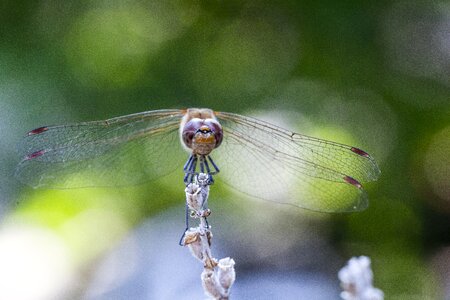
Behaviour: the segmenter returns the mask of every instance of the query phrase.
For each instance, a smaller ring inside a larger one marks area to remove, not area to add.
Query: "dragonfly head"
[[[184,126],[182,130],[182,135],[183,143],[189,148],[193,150],[195,154],[205,155],[209,154],[213,149],[218,147],[222,143],[223,133],[222,128],[218,121],[214,119],[204,119],[194,118],[187,122]]]

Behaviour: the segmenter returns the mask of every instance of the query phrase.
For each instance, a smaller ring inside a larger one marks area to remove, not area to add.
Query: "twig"
[[[201,173],[196,177],[196,182],[188,185],[185,190],[186,196],[186,202],[191,212],[191,218],[200,219],[199,226],[187,230],[182,241],[182,245],[188,246],[193,256],[200,260],[203,263],[204,269],[201,275],[202,283],[206,295],[213,299],[221,300],[225,300],[229,299],[230,289],[235,280],[234,260],[228,257],[218,260],[212,256],[211,251],[212,234],[206,218],[212,213],[207,207],[207,202],[209,194],[209,175]]]

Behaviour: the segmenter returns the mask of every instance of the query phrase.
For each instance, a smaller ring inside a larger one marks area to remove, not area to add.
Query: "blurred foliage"
[[[139,0],[113,1],[3,0],[0,5],[0,123],[2,141],[0,148],[1,179],[0,190],[5,222],[24,222],[52,229],[65,241],[86,267],[141,221],[183,201],[183,194],[172,187],[179,174],[174,174],[159,182],[119,191],[91,190],[68,190],[60,191],[32,190],[17,183],[11,175],[18,160],[14,151],[15,145],[27,130],[42,125],[78,122],[155,109],[179,107],[205,107],[244,114],[257,110],[274,114],[282,113],[296,131],[340,142],[355,144],[373,154],[382,169],[381,180],[368,186],[371,206],[365,212],[348,215],[330,216],[326,222],[332,232],[333,247],[344,257],[363,254],[372,257],[376,283],[391,299],[439,299],[443,293],[429,262],[438,249],[449,246],[450,226],[450,160],[450,82],[450,3],[445,1],[293,1],[202,1],[186,0],[152,1]],[[94,250],[88,247],[109,233],[107,240]],[[93,229],[99,229],[90,236],[83,235]],[[71,220],[74,231],[66,225]]]

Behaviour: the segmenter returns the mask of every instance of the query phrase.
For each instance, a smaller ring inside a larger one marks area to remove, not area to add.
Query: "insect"
[[[203,108],[167,109],[143,112],[105,120],[68,125],[39,127],[29,132],[19,145],[19,152],[22,157],[15,174],[21,181],[35,187],[63,188],[86,187],[121,186],[148,182],[175,171],[184,170],[184,184],[190,183],[199,172],[209,174],[210,184],[217,178],[237,190],[254,197],[323,212],[349,212],[365,209],[369,203],[361,182],[377,180],[380,171],[374,159],[366,152],[358,148],[292,132],[255,118]]]

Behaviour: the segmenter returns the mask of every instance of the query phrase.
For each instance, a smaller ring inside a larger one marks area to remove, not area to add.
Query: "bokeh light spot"
[[[79,80],[85,84],[100,85],[125,86],[136,82],[143,73],[148,63],[150,54],[154,53],[163,39],[159,25],[154,19],[143,10],[139,9],[120,9],[118,10],[93,10],[82,16],[73,26],[67,38],[66,51],[67,60]]]
[[[442,1],[400,1],[395,3],[386,11],[382,26],[382,37],[389,68],[393,74],[387,74],[387,84],[393,91],[399,95],[401,100],[415,105],[419,107],[430,107],[448,104],[448,90],[450,86],[450,6]]]
[[[110,87],[120,87],[133,86],[142,80],[151,60],[165,42],[177,36],[186,27],[194,21],[198,13],[198,7],[194,5],[183,6],[180,1],[170,1],[168,2],[155,2],[148,6],[133,4],[126,6],[99,8],[89,10],[79,17],[73,24],[66,37],[65,50],[67,62],[75,75],[80,82],[87,86]]]
[[[68,288],[72,285],[75,278],[75,270],[70,260],[70,256],[64,243],[54,234],[50,231],[29,226],[19,226],[16,224],[10,224],[3,227],[0,231],[0,280],[1,284],[0,295],[0,299],[31,300],[38,300],[61,299],[63,293],[68,296]]]

